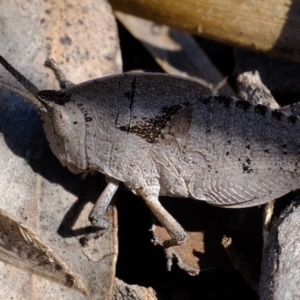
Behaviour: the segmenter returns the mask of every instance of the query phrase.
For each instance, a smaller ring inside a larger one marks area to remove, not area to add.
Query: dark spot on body
[[[285,149],[283,152],[284,155],[287,155],[287,151]]]
[[[89,113],[84,107],[82,104],[80,107],[79,107],[84,116],[86,122],[91,122],[92,120],[92,118]]]
[[[41,24],[45,23],[45,19],[43,17],[40,21]]]
[[[161,114],[151,119],[145,118],[141,121],[136,123],[136,125],[132,126],[129,124],[121,126],[115,126],[122,131],[133,134],[137,135],[145,140],[150,143],[154,143],[160,135],[162,130],[166,125],[166,124],[176,112],[183,107],[180,105],[174,105],[167,107],[162,107]]]
[[[269,154],[269,150],[267,149],[265,150],[264,151],[264,152]]]
[[[73,124],[76,125],[79,123],[76,121],[74,121]]]
[[[36,96],[41,99],[50,102],[52,102],[59,105],[63,105],[71,101],[71,96],[65,93],[60,91],[50,90],[46,90],[38,92]],[[84,116],[86,122],[90,122],[92,121],[92,117],[89,114],[83,107],[82,103],[78,103],[77,105],[80,109],[82,112]]]
[[[259,113],[264,116],[266,113],[268,109],[267,107],[259,104],[257,106],[256,104],[254,111],[256,112],[254,113]]]
[[[51,9],[47,9],[46,11],[45,9],[45,13],[48,15],[50,15],[52,13]]]
[[[296,123],[297,119],[298,118],[294,115],[290,115],[288,118],[291,123],[294,124]]]
[[[66,21],[65,24],[68,28],[69,27],[71,26],[71,23],[68,21]]]
[[[167,107],[163,107],[162,110],[163,114],[165,114],[165,115],[170,117],[170,119],[172,115],[173,116],[176,112],[182,108],[182,106],[180,105],[174,105]]]
[[[119,116],[119,112],[118,110],[115,120],[115,126],[117,129],[118,120]]]
[[[121,126],[118,128],[122,131],[127,132],[129,133],[130,131],[130,127],[128,126]]]
[[[231,153],[228,152],[226,152],[226,156],[227,156]]]
[[[130,100],[129,108],[131,111],[133,106],[136,90],[136,79],[134,76],[134,80],[133,78],[131,85],[131,89],[130,91],[126,91],[124,94],[125,97],[129,100]]]
[[[233,102],[232,98],[228,96],[220,95],[221,96],[216,96],[213,98],[218,100],[220,104],[223,104],[225,108],[229,108],[230,107],[232,102]]]
[[[231,144],[231,140],[228,140],[227,143],[228,144],[230,145]]]
[[[249,143],[246,147],[249,151],[250,149],[250,145]]]
[[[252,161],[251,160],[251,159],[247,157],[246,162],[246,163],[250,165]]]
[[[81,25],[83,25],[83,21],[80,19],[79,18],[78,23]]]
[[[71,101],[71,97],[65,93],[60,91],[50,90],[42,90],[44,91],[39,91],[36,96],[41,99],[46,101],[55,103],[59,105],[63,105],[66,103]]]
[[[211,102],[212,98],[212,97],[207,97],[209,98],[201,99],[202,98],[198,99],[204,104],[210,104],[212,101]]]
[[[276,120],[281,120],[283,115],[283,113],[276,110],[275,110],[273,111],[272,112],[272,117],[278,119]]]
[[[66,34],[65,36],[60,38],[60,43],[63,45],[71,45],[72,43],[72,41],[70,37]]]
[[[131,97],[131,92],[129,91],[125,92],[124,91],[124,96],[128,99],[132,98]]]
[[[236,103],[236,107],[241,108],[245,111],[246,111],[252,106],[249,102],[242,100],[237,100]]]
[[[249,173],[253,172],[253,168],[252,170],[248,165],[244,164],[242,165],[243,173]]]

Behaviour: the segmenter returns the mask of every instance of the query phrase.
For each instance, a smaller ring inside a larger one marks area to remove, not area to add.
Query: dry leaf
[[[87,290],[81,278],[78,274],[74,274],[68,267],[63,260],[54,253],[51,248],[44,244],[34,232],[28,228],[22,225],[13,218],[9,216],[2,210],[0,210],[0,252],[1,260],[22,268],[30,272],[40,275],[64,285],[77,289],[84,294],[88,294]]]
[[[165,249],[168,260],[166,265],[170,271],[175,257],[179,267],[191,275],[198,275],[200,271],[223,267],[229,265],[227,258],[221,246],[222,230],[223,230],[222,221],[223,217],[222,210],[208,205],[202,202],[189,199],[180,199],[162,198],[162,203],[164,206],[186,230],[188,237],[185,243],[179,246],[173,246]],[[161,225],[154,224],[152,228],[154,236],[154,242],[162,246],[165,241],[171,238],[168,233]]]
[[[84,227],[88,225],[86,215],[93,205],[87,200],[94,200],[84,194],[89,184],[63,168],[50,151],[45,139],[40,119],[36,112],[29,104],[9,92],[3,91],[0,96],[0,158],[1,178],[0,182],[1,200],[0,208],[11,216],[19,225],[23,224],[55,254],[70,268],[70,272],[76,273],[83,278],[84,283],[92,299],[111,299],[113,292],[113,284],[117,251],[116,218],[115,208],[111,206],[107,213],[110,224],[109,230],[97,241],[90,243],[90,250],[98,253],[96,259],[84,253],[78,239],[85,232]],[[68,79],[76,83],[100,76],[121,72],[121,58],[115,21],[108,3],[102,0],[97,2],[87,1],[57,2],[53,3],[34,0],[29,2],[20,1],[2,1],[0,14],[1,30],[1,54],[15,67],[41,89],[57,88],[58,86],[51,71],[43,66],[45,59],[50,56],[57,61]],[[0,298],[29,299],[85,299],[84,295],[27,272],[22,271],[2,263],[0,275],[1,281]],[[7,72],[0,69],[1,79],[14,85],[18,85]],[[96,195],[101,192],[101,176],[97,176],[90,181],[98,180]],[[26,262],[20,260],[20,267]],[[85,206],[84,214],[80,213]]]
[[[140,41],[151,54],[159,65],[169,74],[178,75],[192,78],[197,80],[202,84],[212,89],[225,79],[210,60],[205,53],[191,36],[183,32],[170,28],[167,26],[156,24],[150,21],[120,12],[116,12],[116,16],[132,35]],[[235,95],[234,91],[231,88],[225,81],[218,91],[222,94],[229,95]]]

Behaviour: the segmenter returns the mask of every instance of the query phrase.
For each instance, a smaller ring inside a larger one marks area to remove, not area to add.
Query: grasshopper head
[[[0,81],[0,86],[18,94],[22,97],[26,99],[35,106],[42,118],[47,139],[53,152],[63,165],[68,167],[68,169],[74,173],[79,173],[85,171],[88,165],[85,146],[86,128],[84,116],[79,107],[72,102],[70,97],[63,92],[50,90],[40,91],[37,87],[18,71],[15,69],[0,55],[0,64],[10,73],[26,88],[28,92],[19,89],[4,82]]]
[[[44,124],[43,124],[47,139],[53,152],[63,165],[65,166],[74,173],[80,173],[87,169],[88,164],[85,145],[86,129],[86,125],[84,115],[80,109],[63,91],[45,90],[37,93],[36,97],[45,109],[38,109]]]

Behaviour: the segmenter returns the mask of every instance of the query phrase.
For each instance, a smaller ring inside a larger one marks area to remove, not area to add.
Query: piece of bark
[[[157,24],[150,21],[119,12],[115,12],[118,19],[136,39],[138,39],[152,55],[156,61],[166,73],[192,78],[198,81],[203,85],[218,93],[230,96],[234,96],[235,94],[231,87],[227,84],[226,80],[220,87],[219,84],[223,82],[224,78],[217,68],[213,64],[206,54],[189,34],[170,28],[167,26]]]
[[[278,104],[275,100],[268,88],[262,83],[259,73],[257,71],[251,72],[245,72],[241,74],[237,78],[237,83],[238,93],[239,97],[247,101],[248,101],[254,105],[261,104],[259,105],[264,105],[273,109],[279,108]]]
[[[235,55],[237,66],[236,70],[239,75],[237,77],[237,86],[239,97],[245,100],[249,101],[253,104],[261,104],[269,107],[273,109],[278,109],[287,114],[295,114],[300,115],[300,107],[299,103],[288,105],[281,107],[273,97],[273,93],[277,95],[285,95],[286,100],[289,96],[287,92],[287,86],[289,86],[290,93],[300,94],[300,90],[297,86],[297,81],[299,81],[300,64],[294,63],[283,62],[277,59],[265,57],[265,56],[247,52],[246,51],[236,50]],[[264,210],[263,233],[264,240],[266,239],[274,210],[274,200],[264,205]],[[265,83],[267,81],[268,88],[262,83],[261,74]],[[295,100],[294,99],[290,99],[289,103]],[[250,71],[242,72],[249,69]]]
[[[277,1],[269,0],[262,2],[258,0],[250,1],[246,1],[230,0],[226,1],[214,0],[188,0],[184,1],[178,0],[163,0],[159,1],[145,0],[110,0],[114,9],[131,14],[179,29],[208,38],[250,50],[257,51],[289,59],[295,61],[300,61],[300,33],[299,2],[290,0],[283,0]]]
[[[261,246],[253,240],[248,238],[246,232],[244,235],[237,236],[234,234],[228,238],[224,239],[222,243],[227,253],[229,258],[245,279],[256,292],[258,292],[259,288],[260,265],[261,257],[260,253],[261,251]],[[249,102],[254,105],[260,104],[277,110],[279,106],[269,90],[262,82],[258,71],[248,71],[250,72],[245,72],[238,75],[236,80],[238,93],[239,97]],[[265,237],[267,236],[268,228],[272,215],[273,200],[270,204],[266,203],[263,218],[262,230],[261,234]],[[248,216],[249,210],[242,210],[239,217],[246,220]]]
[[[234,53],[236,64],[236,73],[239,74],[246,72],[253,72],[258,71],[262,82],[269,90],[280,106],[284,106],[300,101],[300,63],[289,62],[274,58],[268,57],[264,55],[236,49]]]
[[[298,287],[300,279],[299,268],[298,263],[299,259],[298,255],[300,247],[298,242],[299,204],[299,199],[293,203],[289,207],[285,208],[278,219],[274,215],[273,203],[266,207],[265,211],[264,234],[264,246],[259,291],[260,299],[299,299]],[[237,65],[238,72],[258,70],[263,80],[268,86],[273,95],[277,95],[282,104],[288,104],[298,100],[300,92],[299,85],[299,75],[300,65],[295,63],[293,64],[251,53],[244,51],[236,51]],[[291,107],[283,107],[279,109],[286,113],[294,113],[299,114],[299,105],[297,104]],[[275,213],[280,207],[282,202],[275,201]],[[269,208],[272,213],[268,212]]]
[[[300,228],[300,203],[299,198],[283,211],[278,219],[272,224],[264,250],[261,276],[260,283],[260,300],[291,299],[299,299],[300,297],[299,287],[300,281],[300,245],[298,235]]]
[[[26,226],[74,272],[82,278],[91,299],[111,299],[113,292],[113,284],[117,251],[117,221],[115,207],[111,206],[106,215],[110,224],[109,230],[100,238],[90,242],[88,248],[83,249],[79,242],[79,237],[86,233],[85,228],[90,226],[87,216],[93,205],[88,200],[97,200],[85,193],[88,183],[61,166],[50,150],[45,138],[40,118],[31,105],[10,92],[1,91],[0,100],[0,166],[2,171],[0,184],[1,198],[1,209],[22,225]],[[2,55],[15,67],[41,89],[56,89],[58,85],[52,71],[43,66],[47,57],[54,58],[60,65],[67,78],[76,83],[105,75],[121,72],[121,58],[115,21],[109,5],[106,1],[97,2],[87,1],[83,4],[79,1],[54,3],[35,1],[28,2],[20,1],[4,1],[0,10]],[[33,266],[30,273],[1,263],[1,279],[0,298],[33,299],[85,299],[84,295],[35,275]],[[0,68],[1,80],[16,86],[20,86],[7,72]],[[96,195],[100,195],[103,179],[100,175],[87,180],[96,180]],[[24,261],[19,264],[21,268]]]
[[[113,300],[122,300],[126,299],[143,300],[157,300],[156,293],[151,287],[147,288],[136,285],[130,285],[115,277],[114,294]]]

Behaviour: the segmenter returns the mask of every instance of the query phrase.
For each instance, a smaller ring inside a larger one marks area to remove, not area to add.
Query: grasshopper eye
[[[54,128],[56,132],[60,137],[64,138],[68,136],[70,132],[71,128],[70,120],[63,107],[56,105],[55,105],[52,110],[52,119]]]

